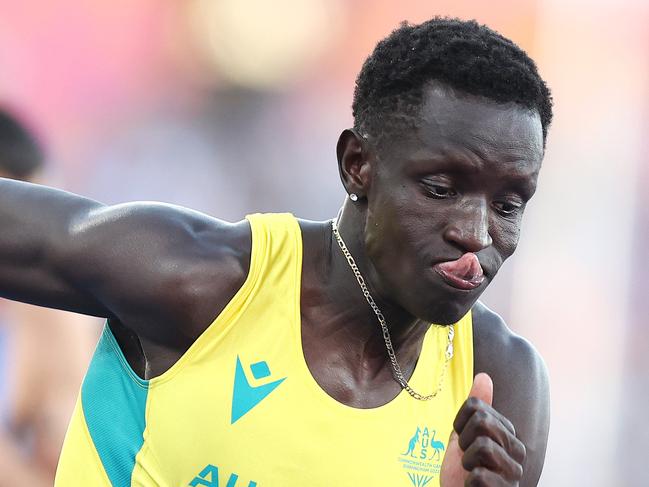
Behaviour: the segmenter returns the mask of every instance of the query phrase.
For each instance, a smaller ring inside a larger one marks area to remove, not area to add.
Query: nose
[[[487,201],[481,199],[468,202],[465,201],[455,214],[447,226],[444,233],[444,238],[465,252],[477,252],[492,245],[492,240],[489,230],[489,213]]]

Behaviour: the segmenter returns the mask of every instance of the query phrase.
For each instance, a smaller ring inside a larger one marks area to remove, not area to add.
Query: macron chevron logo
[[[247,378],[239,356],[237,356],[232,400],[231,421],[232,425],[256,406],[278,387],[287,377],[282,378],[269,383],[258,385],[251,385]],[[250,367],[253,378],[258,381],[269,377],[271,374],[268,364],[264,361],[253,363]]]

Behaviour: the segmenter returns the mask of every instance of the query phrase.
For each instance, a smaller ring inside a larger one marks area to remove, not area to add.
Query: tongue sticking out
[[[483,271],[478,259],[474,253],[465,253],[458,259],[454,261],[443,262],[435,265],[434,269],[450,284],[461,289],[472,289],[480,285],[484,279]]]

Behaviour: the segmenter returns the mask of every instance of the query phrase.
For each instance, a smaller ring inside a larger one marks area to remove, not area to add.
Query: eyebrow
[[[412,173],[441,172],[460,175],[474,175],[485,169],[485,165],[492,163],[504,162],[509,163],[524,162],[519,158],[514,158],[496,161],[483,159],[473,152],[475,158],[470,158],[462,155],[454,154],[429,154],[423,155],[409,159],[408,161],[412,166]],[[536,171],[522,174],[513,174],[509,172],[505,173],[502,177],[505,183],[505,187],[520,193],[528,201],[536,190],[536,185],[529,178],[538,173],[538,168]]]
[[[420,172],[427,166],[435,165],[435,170],[444,170],[448,172],[453,172],[474,173],[479,171],[483,168],[485,160],[479,159],[478,164],[466,157],[455,154],[443,154],[445,153],[433,154],[428,153],[413,157],[406,161],[414,166],[415,171]]]
[[[536,190],[536,184],[534,184],[528,179],[526,177],[510,176],[508,179],[509,184],[505,187],[513,189],[520,193],[524,198],[525,200],[529,200],[532,197]]]

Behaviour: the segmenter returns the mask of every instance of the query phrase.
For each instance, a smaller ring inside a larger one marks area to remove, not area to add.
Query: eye
[[[523,208],[523,203],[516,201],[494,201],[493,206],[497,212],[505,216],[509,216],[513,215]]]
[[[432,184],[428,182],[424,184],[425,188],[428,194],[435,198],[439,199],[443,199],[457,196],[457,191],[453,188],[449,186],[438,184]]]

